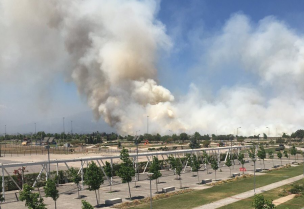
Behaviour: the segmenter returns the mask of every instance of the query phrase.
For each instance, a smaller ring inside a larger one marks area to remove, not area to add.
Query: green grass
[[[303,207],[304,203],[304,196],[300,196],[302,197],[297,197],[278,206],[277,205],[277,209],[287,209],[285,208],[294,209],[299,209]],[[219,208],[222,209],[252,209],[252,205],[251,207],[254,198],[252,197],[245,199],[226,206]],[[282,197],[278,195],[284,188],[287,190],[291,188],[291,186],[289,185],[284,185],[284,186],[268,191],[263,193],[264,197],[268,200],[275,200]],[[303,179],[293,183],[301,184],[304,184],[304,179]]]
[[[190,193],[175,196],[161,200],[157,200],[153,202],[153,208],[164,209],[192,208],[209,203],[231,196],[253,189],[253,185],[254,179],[251,177],[228,183],[221,185],[212,187],[208,189],[194,191]],[[303,172],[303,166],[297,166],[268,172],[267,174],[256,177],[256,187],[260,187],[279,181],[299,175]],[[133,208],[144,209],[149,208],[149,204],[143,204]]]
[[[304,197],[303,195],[299,197],[297,197],[289,201],[278,206],[277,205],[277,209],[287,209],[285,208],[292,209],[298,209],[303,208],[304,202]]]

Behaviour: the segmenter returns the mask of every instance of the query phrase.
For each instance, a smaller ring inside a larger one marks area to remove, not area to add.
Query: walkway
[[[232,196],[215,202],[204,205],[194,208],[195,209],[212,209],[222,207],[226,205],[228,205],[241,200],[244,199],[248,198],[254,195],[254,191],[252,190]],[[260,194],[260,193],[274,189],[280,187],[284,185],[289,184],[302,179],[304,175],[300,175],[298,176],[270,184],[256,189],[256,194]]]

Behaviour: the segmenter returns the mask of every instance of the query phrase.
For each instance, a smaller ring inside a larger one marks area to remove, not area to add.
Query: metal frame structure
[[[49,173],[48,169],[51,164],[55,164],[56,168],[57,176],[58,174],[58,164],[64,164],[69,169],[68,163],[75,162],[80,162],[80,168],[78,174],[82,175],[81,176],[81,188],[83,191],[83,179],[84,175],[83,170],[83,166],[89,162],[87,161],[96,161],[109,183],[111,184],[111,178],[109,178],[103,168],[104,164],[103,160],[109,160],[113,169],[113,159],[120,159],[119,155],[115,156],[104,156],[90,157],[70,159],[58,160],[51,160],[35,162],[19,163],[0,164],[0,168],[2,171],[2,194],[5,199],[5,190],[4,171],[19,189],[20,190],[22,189],[14,180],[6,169],[7,168],[25,167],[32,166],[41,165],[42,167],[33,185],[34,188],[44,170],[46,173],[46,178],[48,178],[48,173]],[[149,163],[151,163],[151,159],[155,156],[159,157],[160,155],[164,161],[164,156],[169,157],[167,156],[172,155],[176,158],[178,155],[178,158],[185,157],[186,154],[194,154],[199,157],[203,157],[199,154],[203,151],[209,152],[210,155],[212,151],[212,153],[218,156],[218,160],[219,160],[221,150],[225,151],[226,156],[225,160],[232,150],[235,149],[239,152],[241,149],[250,147],[250,144],[245,146],[236,146],[222,147],[210,148],[190,149],[167,151],[152,152],[129,154],[129,155],[133,160],[133,164],[137,169],[138,157],[146,157],[148,161],[145,166],[143,173],[145,173]],[[188,162],[186,161],[183,165],[183,172],[185,172]]]

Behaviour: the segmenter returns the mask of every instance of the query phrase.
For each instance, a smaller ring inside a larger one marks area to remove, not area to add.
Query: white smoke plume
[[[208,39],[204,46],[206,55],[203,59],[209,69],[221,69],[233,64],[251,73],[259,79],[255,87],[249,84],[222,88],[213,99],[206,99],[195,85],[191,84],[189,93],[177,101],[169,90],[158,84],[156,65],[160,52],[169,52],[173,44],[163,24],[156,19],[159,3],[151,0],[138,1],[134,0],[68,0],[64,1],[54,0],[45,1],[35,0],[1,0],[0,9],[0,35],[0,81],[8,80],[16,82],[21,79],[28,79],[42,87],[47,80],[55,79],[58,74],[64,75],[67,81],[75,83],[81,96],[85,97],[97,120],[102,118],[122,134],[133,133],[146,125],[144,117],[149,116],[149,133],[189,132],[199,131],[203,133],[234,134],[237,127],[243,127],[239,132],[243,135],[251,135],[255,133],[266,132],[265,127],[269,127],[272,134],[286,132],[290,132],[304,124],[303,89],[304,38],[283,23],[271,17],[267,17],[255,25],[244,15],[238,14],[230,17],[220,34]],[[273,92],[269,95],[266,93],[269,89]]]
[[[102,116],[107,123],[117,128],[121,133],[132,133],[141,126],[143,116],[148,114],[146,109],[149,109],[150,118],[161,117],[174,117],[167,103],[174,100],[173,95],[164,87],[157,85],[157,71],[155,67],[157,59],[157,52],[161,50],[169,50],[171,42],[165,31],[165,27],[155,19],[158,4],[153,1],[138,1],[108,0],[98,1],[94,0],[82,1],[78,0],[56,1],[48,1],[30,0],[21,2],[4,0],[1,5],[3,13],[2,32],[7,36],[2,38],[1,44],[8,44],[1,53],[2,64],[10,63],[4,59],[16,59],[15,51],[22,56],[28,56],[25,60],[33,62],[42,62],[39,66],[52,64],[53,68],[40,69],[38,73],[44,77],[48,77],[59,71],[66,75],[68,80],[75,82],[81,95],[85,96],[97,120]],[[52,62],[60,62],[63,58],[67,63],[63,69],[57,69]],[[14,68],[7,66],[2,66],[3,75]],[[35,69],[27,69],[27,71],[35,71]]]

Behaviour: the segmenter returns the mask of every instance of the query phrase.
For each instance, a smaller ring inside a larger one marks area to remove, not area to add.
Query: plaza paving
[[[59,186],[60,196],[57,202],[57,208],[60,209],[62,208],[67,209],[72,208],[74,209],[81,208],[81,199],[77,199],[77,190],[75,185],[71,183],[65,184]],[[104,204],[105,199],[117,198],[118,197],[123,199],[123,201],[128,201],[127,199],[129,196],[127,184],[122,184],[119,178],[115,176],[113,188],[111,193],[108,181],[105,181],[100,190],[100,202],[103,208],[107,208]],[[140,180],[135,184],[140,186],[134,189],[135,182],[130,183],[131,187],[132,197],[137,198],[141,198],[148,197],[150,193],[149,186],[149,181],[146,174],[140,174]],[[203,189],[209,187],[205,185],[199,185],[196,173],[191,173],[189,166],[182,175],[182,186],[194,189]],[[163,177],[159,179],[160,183],[158,184],[159,192],[163,187],[174,186],[179,191],[180,184],[179,180],[175,180],[175,176],[173,171],[162,170]],[[7,192],[6,195],[7,203],[2,204],[2,209],[21,209],[26,208],[24,202],[16,201],[15,192]],[[84,199],[91,203],[92,205],[96,205],[96,200],[94,191],[88,191],[85,186],[85,189],[79,193],[84,196]],[[229,177],[229,168],[225,167],[224,168],[222,163],[220,168],[217,172],[217,179],[225,179]],[[210,178],[214,179],[214,172],[209,166],[209,175],[206,170],[201,170],[199,173],[200,180]],[[244,165],[247,170],[245,173],[253,174],[253,163],[251,162]],[[47,208],[54,208],[54,202],[49,198],[44,198],[46,205],[47,203]],[[233,172],[231,173],[238,172],[241,165],[237,164],[231,167]],[[271,168],[273,165],[272,160],[265,160],[266,168]],[[152,190],[154,196],[156,191],[155,181],[152,181]],[[255,167],[263,167],[262,161],[258,161]],[[275,159],[274,164],[281,164],[279,160]],[[283,160],[283,165],[290,161]],[[44,196],[43,191],[41,191],[41,195]],[[257,173],[257,175],[262,175],[262,173]],[[219,172],[221,168],[222,172]],[[209,209],[214,207],[208,207]]]

